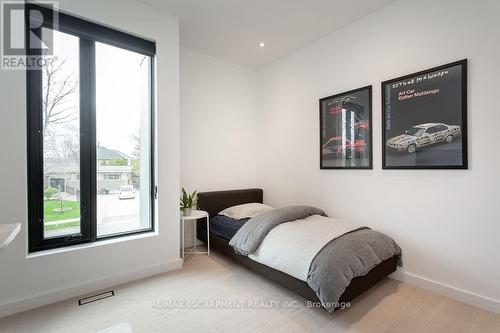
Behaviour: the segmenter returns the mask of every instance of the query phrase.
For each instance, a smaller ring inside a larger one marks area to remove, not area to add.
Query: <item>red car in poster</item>
[[[364,152],[367,148],[366,142],[363,140],[356,140],[353,142],[345,138],[345,146],[343,143],[342,137],[333,137],[328,140],[322,147],[322,152],[323,156],[334,154],[344,153],[344,152],[348,155],[352,155],[352,153],[359,153]]]
[[[369,124],[368,120],[362,120],[364,121],[360,121],[356,123],[355,123],[354,127],[357,129],[367,129],[369,128]]]

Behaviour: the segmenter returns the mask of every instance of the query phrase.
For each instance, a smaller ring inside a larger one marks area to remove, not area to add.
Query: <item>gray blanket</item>
[[[311,264],[307,280],[308,284],[316,293],[324,308],[331,313],[339,306],[338,301],[345,290],[354,278],[366,275],[374,267],[384,261],[394,256],[398,256],[398,265],[402,266],[401,257],[401,248],[395,243],[393,239],[382,233],[367,228],[348,233],[331,241],[319,252]]]
[[[354,278],[365,275],[378,264],[394,256],[399,258],[398,263],[401,267],[401,249],[390,237],[374,230],[365,228],[345,234],[331,241],[319,251],[310,266],[307,282],[316,293],[324,308],[331,313],[339,306],[338,301],[345,290]],[[271,229],[280,224],[298,219],[302,219],[315,214],[327,216],[322,210],[313,207],[301,206],[293,206],[273,210],[251,219],[244,225],[240,229],[230,241],[230,245],[234,247],[236,252],[244,255],[253,254],[264,238]]]
[[[312,215],[327,215],[321,210],[313,207],[305,206],[289,206],[272,210],[259,215],[251,219],[240,228],[230,241],[229,244],[234,248],[237,253],[244,255],[248,255],[254,253],[262,241],[270,230],[282,223],[293,221],[299,219],[303,219]]]

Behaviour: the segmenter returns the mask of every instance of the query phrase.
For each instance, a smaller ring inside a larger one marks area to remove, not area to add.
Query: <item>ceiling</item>
[[[255,68],[261,67],[299,48],[325,36],[354,21],[386,5],[393,0],[139,0],[158,9],[180,18],[181,46],[231,62]],[[259,47],[259,42],[264,42],[266,47]]]

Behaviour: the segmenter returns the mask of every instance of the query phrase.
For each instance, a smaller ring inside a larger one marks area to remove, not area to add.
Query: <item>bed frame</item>
[[[211,250],[214,250],[224,255],[245,266],[251,270],[293,291],[308,300],[314,302],[320,302],[315,292],[311,289],[307,283],[292,276],[252,260],[248,257],[236,254],[227,240],[210,233],[210,242]],[[236,205],[255,202],[263,203],[263,189],[245,189],[240,190],[205,192],[198,194],[198,208],[207,211],[211,217],[215,216],[221,211],[226,208]],[[376,266],[365,275],[360,277],[354,278],[339,299],[339,303],[345,303],[350,302],[356,297],[396,270],[397,260],[395,256],[384,261]],[[207,236],[206,223],[197,223],[197,236],[199,240],[205,243],[207,242]]]

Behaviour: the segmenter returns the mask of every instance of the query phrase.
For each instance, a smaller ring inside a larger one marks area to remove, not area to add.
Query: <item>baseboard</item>
[[[454,299],[486,310],[500,314],[500,300],[496,300],[492,298],[461,289],[439,282],[410,273],[398,270],[389,276],[392,278],[399,281],[407,282],[418,287],[449,297]]]
[[[99,290],[104,289],[143,278],[178,269],[182,267],[182,260],[178,258],[160,264],[121,274],[107,277],[89,282],[79,284],[30,297],[0,305],[0,318],[10,315],[46,305],[73,298]]]

